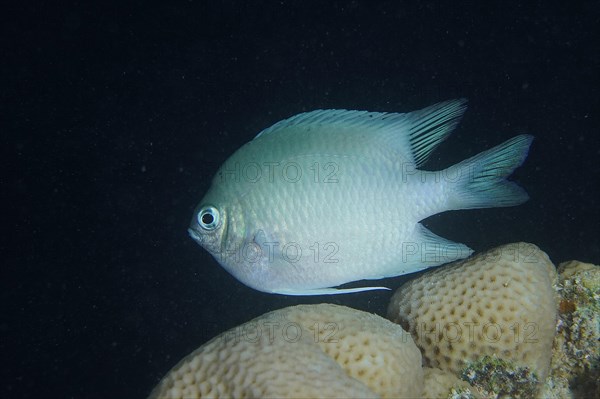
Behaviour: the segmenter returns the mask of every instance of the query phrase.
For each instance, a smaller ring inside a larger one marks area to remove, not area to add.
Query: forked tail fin
[[[529,148],[533,139],[532,135],[519,135],[499,145],[448,168],[445,173],[448,179],[452,182],[447,206],[451,210],[515,206],[527,201],[528,197],[527,193],[515,183],[505,179],[522,164],[527,156]]]

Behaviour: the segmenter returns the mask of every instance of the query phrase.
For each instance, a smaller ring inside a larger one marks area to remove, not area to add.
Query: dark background
[[[391,292],[374,292],[345,296],[301,298],[262,294],[238,283],[186,235],[186,227],[214,172],[229,155],[265,127],[293,114],[318,108],[341,108],[404,112],[456,97],[467,97],[471,105],[457,131],[432,156],[428,169],[443,168],[525,131],[537,137],[526,162],[513,177],[530,193],[531,201],[516,208],[452,212],[431,217],[424,223],[437,234],[481,250],[521,240],[538,244],[556,263],[574,258],[599,264],[600,99],[600,3],[596,1],[516,1],[459,3],[380,1],[265,2],[205,1],[165,2],[137,1],[113,5],[84,2],[42,2],[2,11],[1,97],[3,238],[2,242],[0,346],[1,397],[144,397],[176,361],[215,335],[267,311],[298,303],[335,302],[384,315]],[[382,282],[395,289],[406,276]]]

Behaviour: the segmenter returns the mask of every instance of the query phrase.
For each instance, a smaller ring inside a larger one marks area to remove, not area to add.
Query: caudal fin
[[[492,148],[449,168],[445,172],[448,180],[452,182],[452,187],[448,202],[449,210],[515,206],[527,201],[528,195],[522,188],[506,179],[514,170],[522,164],[527,156],[530,145],[533,139],[532,135],[519,135],[497,146]]]

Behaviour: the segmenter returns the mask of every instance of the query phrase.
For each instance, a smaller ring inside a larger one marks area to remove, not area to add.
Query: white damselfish
[[[300,114],[279,122],[263,131],[233,154],[219,169],[210,188],[196,209],[189,230],[191,237],[210,253],[233,276],[246,285],[264,292],[292,295],[335,294],[380,289],[385,287],[331,288],[351,281],[380,279],[414,272],[469,256],[472,252],[468,247],[437,236],[418,223],[431,215],[450,210],[511,206],[523,203],[529,197],[520,187],[506,179],[526,158],[533,136],[519,135],[498,146],[441,171],[425,171],[420,169],[436,146],[450,134],[466,108],[465,100],[453,100],[406,114],[340,110],[319,110]]]

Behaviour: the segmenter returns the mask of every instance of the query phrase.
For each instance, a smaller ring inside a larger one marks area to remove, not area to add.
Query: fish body
[[[525,160],[532,136],[522,135],[442,171],[427,171],[420,169],[430,154],[453,130],[466,108],[464,100],[453,100],[405,114],[339,110],[319,110],[297,115],[267,128],[233,154],[221,167],[214,178],[211,187],[196,209],[189,230],[191,237],[214,256],[221,265],[242,283],[264,292],[292,295],[311,295],[356,292],[384,287],[331,288],[348,282],[386,278],[414,272],[469,256],[472,252],[467,246],[446,240],[427,230],[419,221],[437,213],[453,210],[517,205],[527,200],[527,194],[519,187],[505,178]]]

